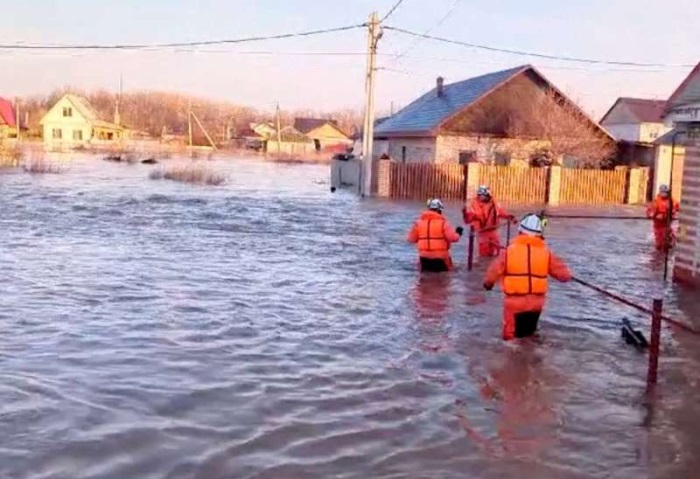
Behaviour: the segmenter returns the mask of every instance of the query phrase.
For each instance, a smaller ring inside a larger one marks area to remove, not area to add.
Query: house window
[[[407,148],[406,146],[402,146],[401,151],[401,158],[403,163],[407,162],[406,161],[407,155]]]
[[[459,154],[459,164],[461,165],[465,165],[469,163],[473,163],[476,162],[476,151],[472,150],[468,150],[466,151],[460,151]]]
[[[81,130],[73,130],[73,140],[78,141],[82,141],[83,139],[83,131]]]
[[[62,139],[62,129],[58,128],[54,128],[53,130],[52,128],[52,138],[55,139]]]
[[[496,152],[494,156],[494,164],[497,166],[509,166],[510,164],[511,159],[509,154],[501,152]]]
[[[72,115],[73,111],[71,107],[63,107],[63,117],[72,117]]]

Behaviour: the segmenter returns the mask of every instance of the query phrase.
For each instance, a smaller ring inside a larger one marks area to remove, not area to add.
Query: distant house
[[[316,152],[325,149],[345,149],[352,145],[352,140],[349,135],[341,129],[335,120],[329,119],[307,118],[295,118],[293,126],[295,130],[300,132],[313,141]]]
[[[603,117],[599,123],[618,141],[636,143],[651,144],[670,129],[664,122],[663,118],[666,101],[623,97],[618,99]]]
[[[405,162],[436,162],[461,163],[476,162],[506,165],[512,164],[527,165],[543,157],[542,151],[550,145],[551,134],[543,134],[544,130],[560,129],[559,136],[565,136],[575,130],[583,142],[594,142],[614,151],[614,139],[582,111],[532,66],[527,65],[491,73],[447,85],[439,76],[435,87],[377,126],[375,130],[375,144],[382,146],[387,145],[388,155],[395,160]],[[559,162],[579,159],[559,154],[555,160]],[[554,119],[556,115],[569,120],[567,124]],[[373,156],[379,156],[376,148]],[[545,119],[552,119],[546,125]]]
[[[0,139],[4,139],[12,137],[16,137],[16,131],[17,125],[15,117],[15,110],[12,103],[10,101],[0,97]]]
[[[671,129],[664,123],[663,116],[666,102],[662,100],[643,99],[622,97],[618,99],[602,118],[600,124],[618,141],[618,150],[617,163],[622,165],[643,166],[654,166],[657,149],[654,142]]]
[[[117,144],[129,138],[129,130],[115,123],[102,119],[85,98],[69,93],[60,98],[56,103],[43,117],[40,122],[42,128],[44,145],[50,148],[72,148],[90,145],[106,145]]]
[[[661,181],[672,181],[672,195],[681,201],[681,210],[679,222],[678,247],[674,263],[674,279],[700,287],[700,64],[698,64],[671,95],[666,103],[665,120],[674,129],[658,140],[660,150],[664,150],[665,154],[660,154],[658,159],[660,175],[667,175]]]
[[[306,155],[314,152],[314,144],[307,136],[290,126],[281,129],[278,137],[277,130],[270,122],[266,123],[252,123],[246,128],[236,134],[236,139],[239,140],[239,146],[246,148],[269,153],[277,153],[293,155]]]

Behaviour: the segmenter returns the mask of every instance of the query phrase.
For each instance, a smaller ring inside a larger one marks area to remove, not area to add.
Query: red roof
[[[656,100],[622,97],[621,96],[603,117],[600,123],[602,123],[610,113],[619,106],[626,106],[628,110],[636,119],[640,123],[663,123],[664,112],[666,105],[666,101],[662,100]]]
[[[11,102],[1,97],[0,98],[0,122],[14,128],[16,125],[14,110],[14,108]]]

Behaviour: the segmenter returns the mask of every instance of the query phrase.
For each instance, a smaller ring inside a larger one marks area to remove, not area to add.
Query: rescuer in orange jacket
[[[647,216],[652,220],[656,249],[660,251],[665,251],[667,246],[669,249],[674,244],[675,236],[671,228],[671,220],[679,211],[679,204],[671,198],[669,186],[664,185],[660,185],[658,194],[647,210]]]
[[[478,251],[480,257],[492,257],[498,255],[500,248],[500,235],[498,229],[500,219],[513,220],[513,216],[509,214],[498,205],[493,198],[487,186],[481,185],[477,191],[477,197],[472,199],[468,207],[462,209],[464,222],[473,226],[474,230],[477,234],[478,242]]]
[[[519,234],[503,252],[492,262],[487,271],[483,287],[490,291],[500,278],[502,289],[505,296],[503,318],[503,340],[509,340],[533,335],[536,331],[540,315],[543,309],[548,288],[548,275],[562,282],[567,282],[572,279],[572,275],[565,263],[548,249],[542,237],[543,233],[542,221],[539,216],[533,214],[525,216],[520,224]]]
[[[408,234],[407,238],[408,242],[416,244],[418,249],[421,271],[443,272],[452,268],[452,262],[450,252],[450,245],[458,241],[463,232],[463,228],[461,226],[454,229],[449,222],[443,215],[444,206],[439,199],[430,199],[427,204],[428,210],[423,212],[420,217],[414,224]]]

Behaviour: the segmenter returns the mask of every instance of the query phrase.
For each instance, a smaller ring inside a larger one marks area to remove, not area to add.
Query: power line
[[[105,45],[69,45],[43,44],[0,44],[0,50],[133,50],[156,49],[165,49],[213,45],[246,43],[251,42],[313,36],[322,34],[347,31],[365,27],[366,23],[347,26],[292,33],[279,34],[275,35],[250,37],[234,39],[227,39],[187,42],[152,44],[127,44]]]
[[[380,21],[380,23],[382,23],[392,15],[399,7],[404,1],[405,0],[398,0],[396,4],[388,11]]]
[[[458,5],[462,0],[455,0],[452,5],[443,17],[442,17],[432,26],[423,32],[424,35],[430,34],[433,30],[441,25],[450,17]],[[406,55],[410,51],[417,46],[417,44],[423,39],[419,38],[415,38],[413,42],[404,50],[400,53],[395,56],[394,60],[396,61],[400,59]]]
[[[391,30],[411,36],[462,46],[490,51],[510,54],[524,56],[582,63],[591,64],[600,64],[624,66],[649,67],[680,68],[691,68],[696,65],[687,64],[679,65],[656,63],[630,62],[600,60],[536,53],[495,47],[486,45],[470,43],[457,40],[448,39],[421,33],[415,32],[397,27],[385,26],[385,30]]]

